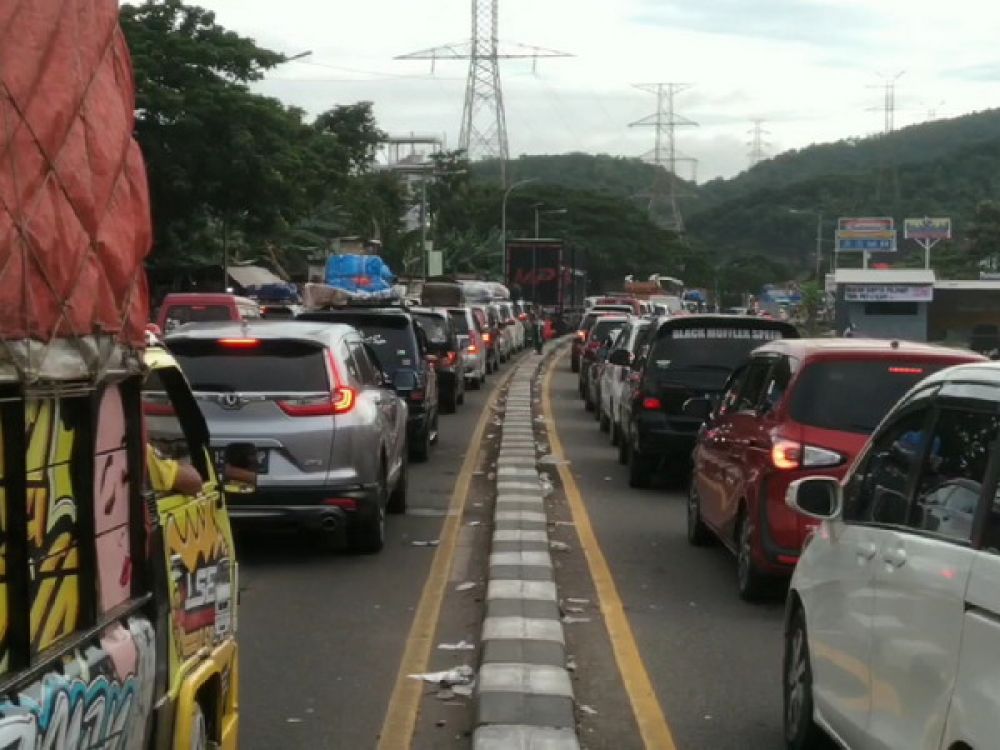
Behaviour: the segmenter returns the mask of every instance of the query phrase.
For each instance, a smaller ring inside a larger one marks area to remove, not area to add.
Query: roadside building
[[[836,331],[841,334],[850,329],[855,336],[916,341],[928,341],[930,308],[935,296],[935,273],[929,270],[840,269],[835,272],[835,311]]]

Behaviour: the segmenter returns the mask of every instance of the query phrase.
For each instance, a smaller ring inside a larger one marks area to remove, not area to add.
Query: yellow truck
[[[44,748],[54,750],[236,748],[238,724],[237,567],[219,470],[249,456],[245,446],[227,446],[214,454],[204,420],[181,372],[167,351],[147,343],[148,300],[144,261],[151,245],[148,195],[142,158],[132,137],[134,104],[128,51],[119,27],[117,0],[31,0],[31,10],[6,19],[0,58],[0,748]],[[184,493],[162,480],[166,466],[193,478]],[[241,476],[252,478],[252,466],[245,462]]]

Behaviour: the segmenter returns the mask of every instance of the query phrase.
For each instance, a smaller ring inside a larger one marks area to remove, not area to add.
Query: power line
[[[459,146],[471,158],[494,158],[499,161],[501,181],[506,184],[509,146],[499,64],[501,60],[516,59],[531,59],[535,67],[540,57],[570,57],[567,53],[515,43],[501,44],[499,38],[499,0],[471,0],[471,39],[467,42],[445,45],[400,56],[395,59],[430,60],[433,71],[438,60],[470,60],[459,142]]]
[[[678,163],[696,164],[696,160],[684,155],[676,148],[676,130],[680,127],[696,127],[697,123],[677,113],[675,107],[675,97],[690,88],[690,84],[669,83],[635,84],[638,89],[655,95],[657,99],[657,112],[633,123],[629,127],[654,127],[655,138],[653,150],[644,155],[645,160],[659,167],[652,188],[649,201],[649,214],[655,223],[678,234],[684,234],[683,216],[678,202],[678,182],[677,167]]]

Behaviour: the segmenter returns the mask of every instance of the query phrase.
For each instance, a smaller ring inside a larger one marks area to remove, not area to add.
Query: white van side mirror
[[[811,518],[819,520],[828,520],[836,518],[841,514],[843,505],[843,491],[839,480],[832,477],[818,476],[805,478],[794,481],[790,484],[786,493],[785,502],[787,506]]]

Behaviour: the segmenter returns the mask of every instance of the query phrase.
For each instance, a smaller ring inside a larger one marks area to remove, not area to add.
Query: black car
[[[677,461],[685,472],[689,470],[690,458],[702,419],[684,414],[684,405],[690,398],[707,397],[714,398],[721,392],[732,372],[744,362],[752,350],[773,339],[800,337],[797,329],[789,323],[760,317],[717,315],[691,315],[655,319],[638,356],[632,364],[636,384],[624,398],[621,446],[621,456],[629,466],[629,484],[634,487],[648,486],[655,472],[665,460]],[[612,353],[611,364],[628,365],[628,352],[619,350]]]
[[[441,308],[415,308],[411,310],[426,335],[428,352],[435,357],[434,364],[437,371],[439,395],[442,412],[447,413],[454,413],[459,405],[465,402],[465,375],[464,349],[460,344],[448,310]]]
[[[428,357],[429,353],[426,335],[413,314],[404,307],[378,307],[348,306],[346,307],[300,313],[298,320],[342,323],[353,326],[361,332],[365,342],[375,354],[388,379],[395,385],[398,394],[406,399],[409,409],[407,434],[410,457],[416,461],[428,460],[431,444],[437,441],[439,407],[438,378],[433,358]]]

